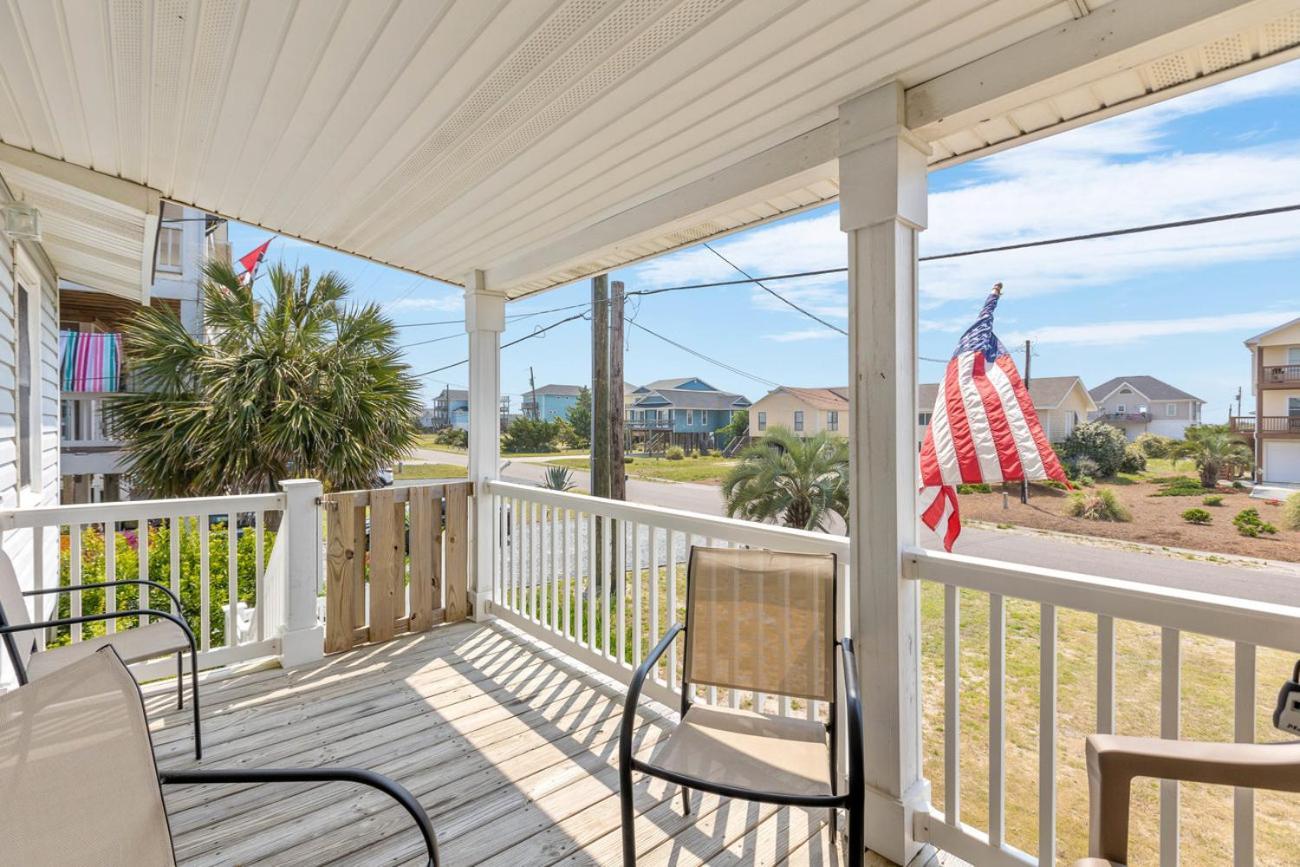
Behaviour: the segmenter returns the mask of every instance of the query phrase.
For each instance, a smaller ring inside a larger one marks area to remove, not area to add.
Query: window
[[[800,432],[804,430],[804,411],[794,411],[794,429],[796,432]]]
[[[827,411],[827,430],[832,431],[838,431],[838,411]]]
[[[1126,405],[1122,403],[1116,404],[1116,413],[1120,414],[1124,414],[1126,411]]]
[[[158,270],[176,273],[181,272],[183,259],[182,252],[183,229],[177,226],[169,226],[165,225],[160,228],[158,236],[157,264]]]
[[[918,415],[918,425],[923,426],[923,427],[929,425],[932,417],[932,412],[920,412]]]
[[[1300,398],[1294,397],[1290,397],[1288,400],[1288,415],[1291,417],[1300,417]]]
[[[19,283],[16,302],[16,337],[18,402],[16,424],[17,429],[20,489],[33,487],[33,444],[38,438],[33,429],[39,422],[35,397],[32,385],[32,322],[30,294],[26,286]]]
[[[1171,402],[1166,405],[1166,414],[1170,417],[1174,417],[1178,414],[1177,405]]]
[[[686,426],[693,426],[694,422],[694,415],[693,410],[686,410]]]
[[[767,424],[767,414],[764,410],[757,413],[757,429],[760,431],[765,431]]]
[[[1287,365],[1300,365],[1300,347],[1289,347],[1287,351]]]

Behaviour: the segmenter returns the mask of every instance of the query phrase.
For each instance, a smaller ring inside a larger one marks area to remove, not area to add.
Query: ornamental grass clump
[[[1285,501],[1282,522],[1284,527],[1291,530],[1300,530],[1300,491],[1289,496]]]
[[[1072,494],[1066,509],[1068,515],[1088,520],[1114,522],[1131,522],[1131,514],[1119,501],[1111,490],[1103,488],[1086,491],[1080,491]]]

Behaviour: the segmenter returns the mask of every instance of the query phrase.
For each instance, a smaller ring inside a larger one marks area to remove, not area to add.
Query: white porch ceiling
[[[454,0],[284,0],[108,0],[94,7],[72,0],[14,0],[0,6],[0,142],[144,185],[173,200],[452,283],[481,268],[490,286],[520,296],[836,198],[835,115],[839,103],[894,77],[909,87],[909,121],[935,148],[936,163],[965,158],[1286,57],[1300,41],[1300,0],[1114,0]],[[1044,52],[1054,34],[1064,34],[1061,52]]]

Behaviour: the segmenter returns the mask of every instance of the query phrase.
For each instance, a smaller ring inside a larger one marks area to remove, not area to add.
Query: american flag
[[[1007,349],[993,332],[993,316],[1003,288],[998,283],[986,300],[975,323],[962,336],[941,381],[920,454],[921,519],[933,531],[946,520],[943,542],[949,552],[961,530],[956,485],[1052,479],[1068,485],[1065,474],[1043,430],[1026,388]]]

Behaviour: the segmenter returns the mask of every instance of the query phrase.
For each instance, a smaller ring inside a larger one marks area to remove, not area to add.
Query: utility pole
[[[606,498],[610,496],[609,483],[610,432],[609,427],[609,361],[608,344],[609,334],[608,275],[599,275],[592,278],[591,287],[592,328],[591,333],[592,355],[592,429],[591,434],[590,491],[593,496]],[[592,578],[599,587],[604,585],[606,565],[603,522],[597,519],[595,536],[591,543],[594,547]]]
[[[538,420],[540,416],[535,381],[533,366],[531,364],[529,369],[530,375],[530,383],[532,406],[530,414],[533,420]]]
[[[624,285],[620,280],[611,283],[611,294],[609,306],[609,379],[608,387],[610,446],[609,477],[610,499],[626,500],[626,474],[624,462],[625,447],[624,438],[624,341],[625,328],[624,311]]]
[[[1030,385],[1031,362],[1032,352],[1031,341],[1026,339],[1024,346],[1024,352],[1025,356],[1023,381],[1027,392]],[[1029,500],[1029,487],[1027,479],[1022,479],[1020,497],[1022,504],[1027,504]]]
[[[1239,386],[1237,390],[1236,397],[1237,410],[1236,414],[1239,418],[1242,414],[1242,388]]]

